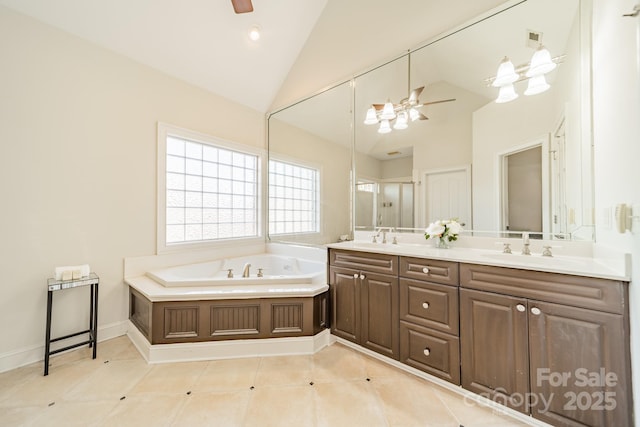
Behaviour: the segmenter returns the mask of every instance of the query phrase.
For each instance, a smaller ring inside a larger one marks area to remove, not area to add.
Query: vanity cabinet
[[[453,262],[407,257],[400,257],[400,361],[408,365],[458,385],[460,384],[459,316],[458,287],[458,264]]]
[[[329,252],[329,281],[331,296],[332,315],[331,328],[332,334],[363,346],[386,356],[397,360],[399,356],[398,278],[398,257],[394,256],[350,251],[331,250]]]
[[[628,308],[625,282],[480,265],[460,264],[460,328],[462,387],[557,426],[632,426],[631,409]]]

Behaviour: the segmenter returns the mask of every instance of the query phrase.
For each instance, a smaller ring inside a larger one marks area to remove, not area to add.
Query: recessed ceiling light
[[[258,26],[254,26],[249,29],[248,35],[251,41],[257,41],[261,38],[260,29]]]

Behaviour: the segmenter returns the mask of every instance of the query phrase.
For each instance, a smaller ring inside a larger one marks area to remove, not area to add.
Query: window
[[[259,165],[260,157],[256,154],[230,148],[231,144],[208,137],[169,127],[159,124],[158,176],[159,210],[158,248],[159,252],[172,246],[190,243],[200,243],[227,239],[259,237]]]
[[[271,159],[269,163],[269,231],[270,235],[287,234],[316,233],[320,231],[319,226],[320,221],[319,214],[319,171],[313,168]]]

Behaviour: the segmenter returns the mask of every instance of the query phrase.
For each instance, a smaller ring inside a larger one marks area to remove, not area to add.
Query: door
[[[360,311],[360,298],[359,273],[357,270],[335,267],[330,267],[330,287],[332,299],[332,313],[331,332],[335,335],[353,342],[358,342],[360,334],[360,322],[358,318]]]
[[[466,389],[482,395],[492,400],[525,413],[530,411],[525,400],[529,389],[529,369],[526,300],[492,293],[464,289],[460,289],[460,333],[462,386]]]
[[[631,426],[630,404],[625,397],[628,393],[629,366],[624,362],[628,349],[625,339],[626,325],[622,315],[535,301],[529,301],[529,320],[531,371],[530,377],[532,397],[538,398],[538,405],[532,405],[532,412],[535,417],[554,425],[563,426]]]
[[[506,197],[507,219],[506,230],[517,231],[543,232],[542,185],[542,146],[537,146],[532,148],[508,155],[504,157],[507,181]]]
[[[471,228],[471,199],[469,170],[465,168],[461,169],[438,172],[427,172],[424,176],[424,203],[423,210],[425,218],[425,226],[439,219],[445,219],[456,218],[461,222]]]
[[[399,340],[398,283],[398,277],[362,272],[361,276],[361,290],[362,324],[361,331],[362,335],[361,342],[363,346],[394,359],[399,360]]]

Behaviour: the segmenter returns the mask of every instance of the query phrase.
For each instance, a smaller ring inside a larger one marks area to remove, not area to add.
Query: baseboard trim
[[[44,343],[41,345],[36,345],[21,349],[0,354],[0,373],[4,372],[44,360]],[[104,325],[98,327],[98,342],[104,341],[127,334],[128,324],[128,320]],[[51,357],[53,358],[67,352],[62,352]],[[74,351],[72,349],[68,351]]]
[[[134,324],[129,321],[127,335],[145,360],[151,364],[177,362],[209,360],[290,355],[302,355],[313,354],[329,344],[332,339],[328,329],[313,336],[281,338],[218,341],[191,343],[160,344],[151,345]]]

